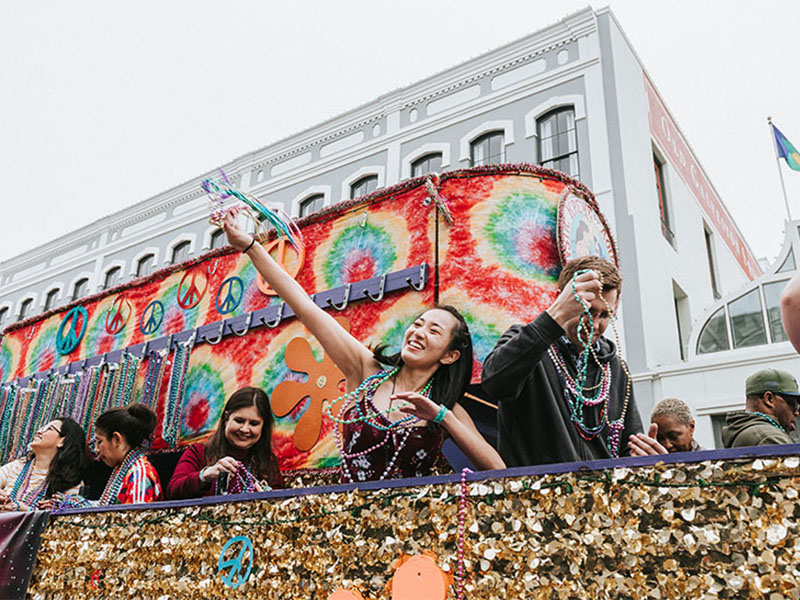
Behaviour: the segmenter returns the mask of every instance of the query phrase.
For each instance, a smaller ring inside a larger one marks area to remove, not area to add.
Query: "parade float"
[[[21,455],[37,428],[58,415],[72,415],[92,437],[93,420],[106,409],[139,401],[153,408],[159,418],[150,453],[176,456],[186,444],[205,439],[217,424],[226,398],[243,385],[267,390],[276,419],[272,442],[290,490],[137,506],[3,515],[6,537],[5,591],[30,597],[234,598],[239,597],[346,599],[386,598],[763,597],[796,593],[800,545],[794,512],[799,490],[797,448],[763,449],[755,455],[734,451],[527,468],[485,473],[442,467],[443,474],[425,479],[340,485],[334,423],[325,409],[343,392],[343,375],[239,251],[223,248],[7,328],[0,349],[0,459],[4,463]],[[472,402],[492,406],[480,393],[480,365],[504,330],[512,323],[530,321],[554,299],[561,265],[572,257],[593,254],[618,262],[614,240],[589,189],[560,173],[528,165],[500,165],[424,176],[324,210],[296,222],[304,243],[292,244],[285,236],[263,235],[260,241],[313,298],[365,344],[398,347],[403,331],[421,311],[438,303],[458,306],[469,324],[475,348]],[[35,567],[23,559],[36,555]]]

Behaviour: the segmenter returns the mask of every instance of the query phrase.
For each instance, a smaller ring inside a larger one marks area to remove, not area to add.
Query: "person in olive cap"
[[[727,413],[727,425],[722,428],[722,438],[725,448],[775,444],[790,444],[795,443],[789,434],[795,430],[795,421],[800,409],[800,393],[796,379],[787,372],[774,369],[765,369],[752,374],[746,381],[746,410]]]

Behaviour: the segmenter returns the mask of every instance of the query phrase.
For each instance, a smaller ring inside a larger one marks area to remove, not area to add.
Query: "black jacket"
[[[574,379],[576,373],[573,352],[561,338],[565,331],[544,311],[536,320],[525,325],[514,325],[505,332],[483,364],[482,383],[485,390],[499,403],[498,424],[499,451],[508,467],[611,458],[612,454],[606,444],[609,431],[607,427],[593,440],[584,440],[571,420],[569,407],[562,388],[562,384],[546,349],[556,343]],[[611,362],[611,398],[609,402],[609,419],[613,421],[620,417],[623,407],[627,377],[622,369],[614,343],[604,337],[598,341],[597,358],[602,363]],[[631,384],[630,398],[618,449],[620,457],[628,454],[627,440],[631,434],[643,431],[641,419],[635,403]],[[590,356],[586,385],[591,386],[599,383],[602,372]],[[601,408],[584,407],[583,422],[590,426],[597,424]]]

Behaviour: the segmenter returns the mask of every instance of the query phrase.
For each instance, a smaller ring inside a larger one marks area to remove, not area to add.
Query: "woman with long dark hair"
[[[342,431],[335,427],[341,455],[343,479],[347,481],[423,476],[430,474],[440,455],[445,435],[450,436],[478,469],[505,468],[501,458],[480,434],[468,414],[459,403],[469,383],[472,369],[472,345],[467,324],[457,310],[449,306],[433,308],[422,313],[405,332],[400,352],[392,357],[383,356],[382,349],[372,352],[340,326],[332,316],[316,305],[298,283],[270,257],[266,250],[237,224],[237,209],[230,209],[226,215],[224,227],[230,244],[250,257],[256,269],[318,340],[346,378],[347,393],[335,402],[330,412],[342,426]]]
[[[169,482],[167,492],[170,499],[179,499],[249,491],[282,488],[283,482],[277,458],[271,448],[273,419],[267,395],[263,390],[253,387],[245,387],[233,393],[224,407],[219,426],[207,441],[193,444],[184,451]]]
[[[85,446],[86,442],[85,435],[80,425],[70,417],[61,417],[44,425],[35,435],[30,444],[30,452],[24,457],[6,464],[0,467],[0,510],[27,510],[48,503],[48,499],[56,495],[74,495],[78,493],[87,462]]]
[[[95,448],[98,458],[114,469],[99,500],[100,505],[144,503],[160,500],[162,492],[158,474],[147,458],[144,446],[154,430],[157,419],[155,413],[144,404],[135,403],[127,407],[113,408],[103,413],[95,422]]]

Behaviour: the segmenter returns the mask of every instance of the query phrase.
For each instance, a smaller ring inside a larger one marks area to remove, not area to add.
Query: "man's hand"
[[[601,294],[602,286],[599,275],[594,271],[589,270],[575,277],[575,291],[572,281],[568,282],[553,303],[546,311],[564,330],[568,322],[580,316],[585,309],[575,297],[575,292],[587,306]]]
[[[642,456],[664,454],[668,454],[666,448],[660,444],[657,440],[658,425],[652,422],[647,434],[639,433],[629,436],[628,446],[630,450],[631,456]]]

